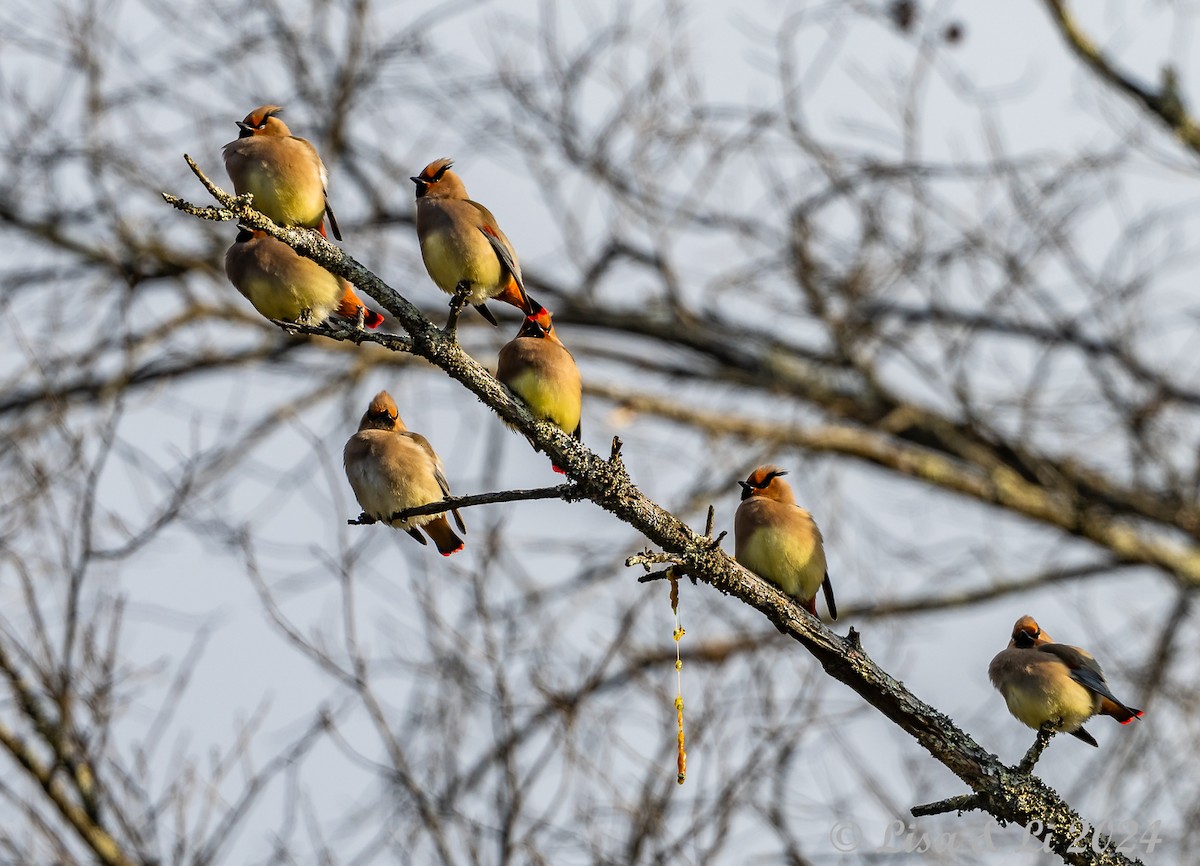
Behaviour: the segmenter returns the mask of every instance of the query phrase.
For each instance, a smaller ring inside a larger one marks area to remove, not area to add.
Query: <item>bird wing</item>
[[[405,431],[402,435],[408,436],[412,441],[426,452],[433,464],[435,477],[444,498],[449,498],[452,494],[447,480],[444,473],[444,467],[440,459],[426,438],[420,434]],[[465,533],[467,532],[462,516],[458,510],[452,508],[451,511],[460,530]]]
[[[1092,692],[1108,699],[1125,709],[1125,704],[1111,693],[1099,663],[1087,652],[1077,647],[1049,642],[1035,647],[1039,651],[1054,655],[1066,664],[1073,679]]]
[[[329,221],[331,229],[335,238],[340,241],[343,239],[336,217],[329,202],[328,193],[328,172],[315,147],[312,143],[305,139],[293,136],[294,140],[301,142],[311,154],[318,167],[319,176],[325,201],[325,213]]]
[[[511,245],[492,214],[486,207],[472,200],[467,200],[478,212],[480,219],[479,229],[488,240],[502,264],[512,274],[527,309],[529,309],[528,300],[519,263]]]

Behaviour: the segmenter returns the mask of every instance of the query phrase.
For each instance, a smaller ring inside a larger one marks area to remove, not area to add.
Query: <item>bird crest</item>
[[[784,482],[775,483],[775,480],[788,473],[776,466],[768,464],[756,468],[745,481],[738,482],[742,489],[742,496],[743,500],[755,495],[765,496],[776,499],[785,500],[785,491],[790,493]]]
[[[241,131],[239,138],[257,134],[265,134],[290,135],[290,130],[282,120],[277,119],[277,115],[283,111],[282,106],[270,105],[263,105],[253,110],[241,121],[236,124]],[[276,117],[274,123],[269,122]]]
[[[1043,633],[1039,625],[1032,616],[1024,615],[1015,623],[1012,634],[1012,645],[1017,647],[1026,648],[1052,642],[1049,636]]]
[[[359,425],[359,429],[405,430],[404,424],[399,420],[397,405],[389,393],[383,389],[371,401]]]
[[[447,171],[455,164],[451,158],[440,158],[433,161],[426,166],[415,179],[427,184],[431,184],[439,182]]]
[[[421,199],[427,196],[434,198],[467,199],[466,191],[460,179],[452,172],[447,174],[454,163],[450,158],[440,158],[428,164],[418,175],[409,178],[416,186],[416,198]]]

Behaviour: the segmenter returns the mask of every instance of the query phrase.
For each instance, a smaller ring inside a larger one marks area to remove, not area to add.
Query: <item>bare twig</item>
[[[1033,743],[1017,767],[1018,772],[1027,773],[1031,772],[1043,752],[1048,745],[1055,732],[1049,721],[1040,728]]]
[[[44,765],[29,746],[7,727],[0,723],[0,744],[25,770],[41,787],[63,817],[74,829],[95,855],[99,862],[109,866],[133,866],[137,862],[108,831],[82,807],[74,802],[55,775],[54,768]]]
[[[953,811],[958,813],[981,808],[978,796],[974,794],[959,795],[932,803],[912,807],[910,811],[913,817],[923,817],[946,813]]]
[[[480,505],[532,500],[559,499],[568,502],[578,501],[581,497],[577,485],[569,482],[557,486],[531,489],[522,489],[448,497],[440,501],[403,510],[391,515],[388,522],[396,522],[413,517],[441,513],[448,510]],[[364,513],[357,518],[348,520],[348,525],[369,525],[378,521]]]
[[[1044,0],[1052,19],[1069,48],[1095,72],[1101,80],[1132,98],[1176,134],[1181,142],[1193,151],[1200,153],[1200,128],[1184,106],[1175,71],[1169,66],[1163,67],[1160,87],[1156,90],[1137,82],[1110,62],[1096,45],[1079,27],[1068,9],[1065,0]]]
[[[365,330],[346,320],[339,320],[331,317],[321,323],[313,325],[279,320],[270,320],[286,332],[326,337],[334,340],[351,342],[356,344],[375,343],[386,347],[396,352],[411,352],[411,341],[404,337],[383,332]]]

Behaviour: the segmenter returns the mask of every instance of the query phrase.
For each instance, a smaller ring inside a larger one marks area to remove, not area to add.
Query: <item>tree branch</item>
[[[1070,497],[1027,480],[1007,466],[993,466],[990,471],[933,449],[900,440],[888,433],[847,424],[801,426],[780,424],[695,409],[661,397],[595,384],[587,386],[588,393],[610,399],[624,408],[691,425],[708,431],[756,441],[791,445],[812,452],[835,453],[888,469],[894,473],[926,481],[941,490],[954,492],[1075,534],[1107,549],[1119,560],[1154,564],[1189,585],[1200,586],[1200,547],[1181,544],[1111,515],[1101,508],[1088,506],[1077,497]]]
[[[537,420],[474,359],[408,301],[351,257],[310,230],[280,228],[252,208],[218,191],[213,194],[231,205],[231,218],[279,238],[332,272],[346,278],[392,313],[412,337],[412,352],[440,368],[527,437],[534,449],[544,452],[577,485],[580,496],[604,508],[675,558],[687,573],[758,609],[782,631],[808,649],[828,674],[849,687],[910,736],[979,795],[981,807],[1001,821],[1027,825],[1036,820],[1054,831],[1051,846],[1068,864],[1128,864],[1133,862],[1116,853],[1072,852],[1070,829],[1083,826],[1081,817],[1049,787],[1034,777],[1014,772],[981,747],[948,717],[921,701],[868,657],[858,640],[839,637],[773,587],[747,571],[707,538],[697,533],[642,493],[619,460],[606,460],[549,423]]]
[[[566,502],[574,502],[582,498],[575,483],[566,483],[551,487],[528,489],[522,489],[447,497],[443,500],[403,510],[391,515],[388,522],[395,522],[418,516],[442,513],[449,510],[479,505],[550,499],[560,499]],[[358,518],[347,520],[347,525],[369,525],[379,522],[363,513]]]
[[[63,817],[74,829],[96,856],[99,862],[108,866],[135,866],[137,861],[128,855],[121,846],[98,821],[94,820],[83,807],[71,800],[60,781],[56,779],[53,768],[44,766],[28,745],[6,726],[0,723],[0,746],[7,750],[10,754],[41,787]]]

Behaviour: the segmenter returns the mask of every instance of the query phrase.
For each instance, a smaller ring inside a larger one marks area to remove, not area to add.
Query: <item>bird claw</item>
[[[470,292],[470,282],[463,280],[456,287],[456,291],[452,296],[447,323],[443,330],[443,334],[448,338],[455,339],[459,317],[466,305]]]

